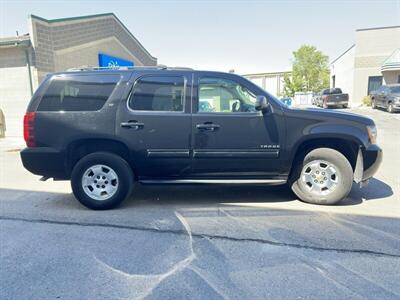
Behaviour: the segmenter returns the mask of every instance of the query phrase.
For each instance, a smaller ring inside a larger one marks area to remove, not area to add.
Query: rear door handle
[[[131,128],[135,130],[136,130],[140,129],[144,127],[144,123],[139,122],[135,121],[130,121],[126,122],[123,122],[119,125],[123,128]]]
[[[198,130],[209,131],[214,131],[220,128],[220,125],[211,123],[204,123],[202,124],[197,124],[196,127]]]

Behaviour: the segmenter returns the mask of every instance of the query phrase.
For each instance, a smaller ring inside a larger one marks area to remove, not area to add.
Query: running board
[[[161,179],[159,180],[151,179],[149,180],[139,180],[140,183],[147,184],[260,184],[277,185],[284,184],[288,181],[280,179],[179,179],[175,180]]]
[[[43,181],[46,181],[51,177],[43,176],[38,180],[45,182]]]

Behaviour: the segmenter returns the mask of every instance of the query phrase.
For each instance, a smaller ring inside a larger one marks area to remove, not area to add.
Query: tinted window
[[[221,113],[250,112],[256,112],[255,105],[256,97],[250,90],[236,82],[230,80],[218,78],[201,78],[199,84],[199,94],[198,113],[216,112]]]
[[[393,93],[400,93],[400,86],[392,86],[394,87],[390,87],[390,92]]]
[[[119,79],[119,76],[96,76],[96,78],[89,76],[80,76],[57,78],[52,80],[47,90],[43,96],[38,107],[38,111],[95,111],[101,109],[106,101],[109,97]]]
[[[184,99],[185,81],[183,77],[177,76],[147,76],[139,79],[135,84],[129,100],[130,109],[144,111],[170,111],[174,112],[183,111],[184,103]]]
[[[339,88],[331,88],[333,89],[328,89],[324,90],[323,94],[325,95],[340,94],[342,93],[342,90]]]
[[[329,89],[326,89],[322,91],[322,95],[326,95],[329,94]]]
[[[369,76],[368,79],[368,88],[367,93],[369,94],[374,91],[376,91],[382,86],[382,82],[383,78],[382,76]]]

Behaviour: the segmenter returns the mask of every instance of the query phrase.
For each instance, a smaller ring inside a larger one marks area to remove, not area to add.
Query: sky
[[[330,57],[331,62],[354,43],[355,29],[400,25],[400,0],[382,1],[317,1],[219,0],[193,0],[181,1],[177,0],[117,1],[96,0],[42,1],[10,1],[0,0],[0,37],[15,36],[17,30],[21,35],[28,32],[28,15],[33,14],[50,19],[113,12],[127,27],[152,55],[158,58],[158,63],[170,66],[182,66],[205,70],[227,71],[234,69],[236,73],[243,74],[262,72],[270,72],[290,70],[294,51],[304,44],[313,45]]]

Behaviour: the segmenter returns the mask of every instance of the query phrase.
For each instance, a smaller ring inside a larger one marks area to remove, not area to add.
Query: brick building
[[[355,37],[355,44],[350,47],[330,64],[331,80],[331,87],[340,87],[344,92],[349,94],[350,105],[356,105],[361,104],[363,97],[367,96],[370,92],[377,89],[383,84],[387,84],[400,83],[400,26],[387,27],[360,29],[356,30]]]
[[[157,64],[157,59],[152,56],[113,13],[49,20],[37,16],[31,15],[28,23],[29,33],[25,35],[5,38],[0,38],[0,108],[4,113],[7,125],[6,136],[22,136],[22,119],[28,102],[32,94],[47,73],[61,71],[71,68],[86,66],[102,66],[102,67],[119,65],[134,66],[149,66]]]

